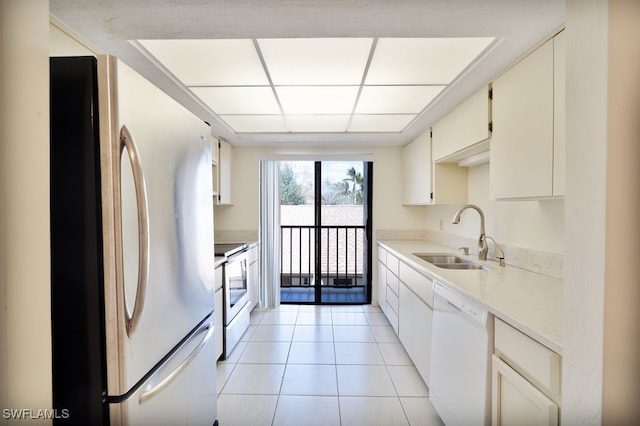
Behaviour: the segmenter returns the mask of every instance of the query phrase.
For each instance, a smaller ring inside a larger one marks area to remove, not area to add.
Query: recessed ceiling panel
[[[364,86],[358,101],[355,112],[359,114],[403,113],[417,113],[421,111],[443,90],[445,86]]]
[[[367,76],[365,84],[448,84],[460,74],[467,66],[471,64],[484,49],[488,47],[495,38],[482,37],[484,38],[379,38]]]
[[[214,111],[217,115],[228,114],[280,114],[281,112],[271,87],[192,87],[189,89]]]
[[[371,115],[353,115],[352,119],[347,132],[400,132],[417,116],[414,114],[382,115],[376,114]]]
[[[369,38],[308,38],[306,39],[259,39],[258,43],[270,75],[274,85],[357,85],[361,83],[373,40]]]
[[[221,115],[220,117],[237,133],[284,133],[289,132],[282,115]]]
[[[145,48],[186,86],[239,86],[268,85],[269,83],[253,43],[251,39],[226,39],[222,40],[139,40],[140,44]]]
[[[299,86],[291,87],[287,86],[285,87],[276,87],[276,91],[285,114],[350,114],[354,106],[358,90],[358,86],[324,86],[320,87],[312,86]]]
[[[349,121],[350,115],[287,115],[286,119],[292,132],[345,132]]]

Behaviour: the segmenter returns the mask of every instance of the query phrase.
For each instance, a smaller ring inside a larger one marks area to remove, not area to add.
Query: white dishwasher
[[[432,354],[430,372],[431,383],[429,396],[438,413],[446,425],[488,425],[490,421],[490,397],[491,393],[490,368],[490,357],[493,328],[493,323],[487,310],[438,282],[434,282],[434,307],[432,345]]]

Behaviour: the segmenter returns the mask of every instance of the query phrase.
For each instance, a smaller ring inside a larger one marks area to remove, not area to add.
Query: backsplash
[[[564,255],[537,250],[498,242],[505,253],[505,261],[508,265],[564,280]],[[455,249],[468,246],[471,254],[477,254],[477,239],[438,231],[424,230],[378,230],[375,237],[379,240],[424,240]],[[494,259],[494,244],[490,241],[488,259]]]

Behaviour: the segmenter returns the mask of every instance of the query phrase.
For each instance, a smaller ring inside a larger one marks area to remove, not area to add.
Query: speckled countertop
[[[465,256],[451,248],[423,241],[385,240],[378,244],[421,273],[471,298],[485,307],[493,314],[556,352],[562,355],[563,309],[563,281],[555,278],[510,266],[500,267],[496,261],[479,261],[476,255]],[[491,271],[481,270],[453,270],[439,268],[417,257],[413,253],[453,253],[474,262],[489,267]]]

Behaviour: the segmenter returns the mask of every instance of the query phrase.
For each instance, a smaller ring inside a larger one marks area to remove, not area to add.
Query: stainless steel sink
[[[449,254],[441,254],[437,253],[431,254],[432,253],[426,254],[414,253],[415,256],[430,263],[437,264],[451,264],[470,263],[467,260],[458,256]]]
[[[446,269],[467,270],[490,270],[487,267],[480,265],[472,263],[442,263],[440,264],[434,263],[435,266]]]
[[[466,259],[456,255],[443,253],[414,253],[414,255],[423,260],[432,264],[437,267],[445,269],[464,270],[490,270],[490,268],[472,262]]]

